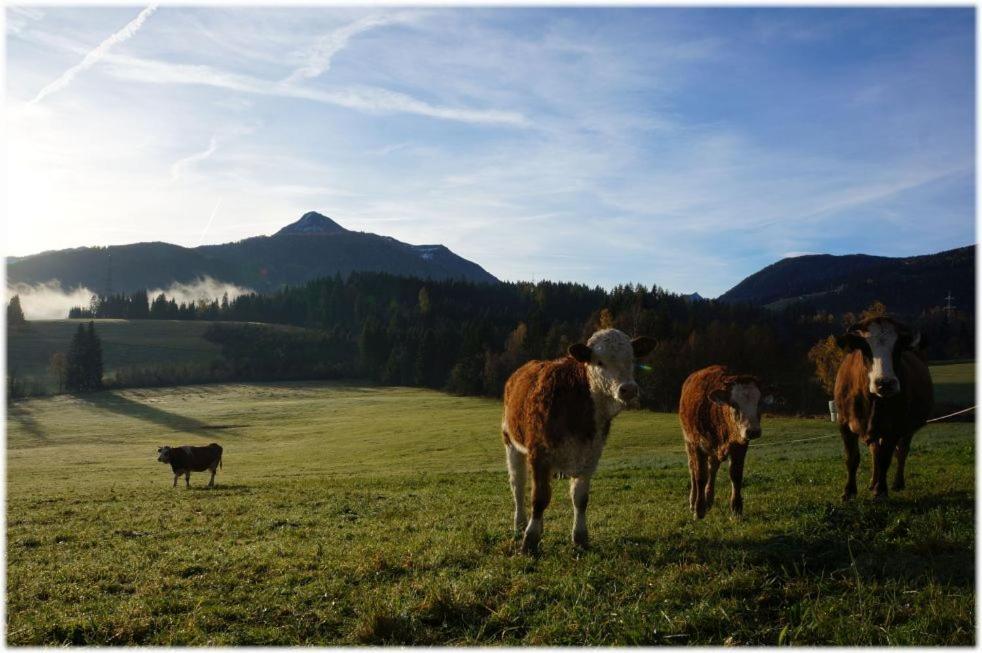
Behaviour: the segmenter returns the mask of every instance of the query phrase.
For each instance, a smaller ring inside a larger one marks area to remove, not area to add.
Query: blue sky
[[[690,8],[514,9],[85,7],[24,7],[7,8],[7,254],[21,255],[48,249],[157,240],[192,246],[272,233],[307,210],[318,210],[350,229],[386,234],[411,243],[442,243],[503,279],[556,279],[605,285],[635,281],[713,297],[781,257],[808,252],[912,255],[975,242],[974,9],[724,9]]]

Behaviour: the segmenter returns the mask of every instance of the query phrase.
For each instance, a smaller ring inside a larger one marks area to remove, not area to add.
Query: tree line
[[[816,374],[817,358],[807,355],[814,345],[843,330],[856,316],[815,311],[806,304],[793,304],[778,312],[748,305],[686,298],[655,286],[623,285],[611,289],[559,282],[480,284],[458,281],[435,281],[359,271],[344,278],[338,275],[267,293],[180,304],[161,295],[150,301],[145,292],[98,298],[87,309],[73,308],[72,316],[208,320],[218,322],[205,333],[208,339],[222,345],[224,377],[245,379],[302,378],[367,378],[382,384],[428,387],[466,395],[500,396],[506,378],[526,360],[562,356],[569,345],[585,339],[598,328],[616,327],[631,335],[649,335],[660,342],[637,374],[643,405],[660,410],[675,410],[682,382],[694,370],[713,363],[724,363],[742,372],[756,374],[775,387],[791,409],[807,412],[821,411],[827,396]],[[926,332],[934,359],[974,355],[974,317],[936,308],[915,316],[899,316]],[[220,322],[251,322],[306,327],[305,331]]]

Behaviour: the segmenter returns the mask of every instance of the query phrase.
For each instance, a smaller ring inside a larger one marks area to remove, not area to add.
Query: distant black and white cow
[[[164,446],[158,449],[158,462],[167,463],[171,465],[174,475],[173,487],[176,487],[178,479],[181,475],[185,476],[187,488],[190,483],[190,475],[191,471],[200,472],[208,470],[212,473],[208,486],[214,486],[216,470],[222,466],[222,456],[223,448],[214,442],[206,446],[182,446],[176,447]]]

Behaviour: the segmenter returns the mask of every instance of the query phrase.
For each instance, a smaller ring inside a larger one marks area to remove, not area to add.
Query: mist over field
[[[204,276],[189,284],[174,282],[166,288],[156,288],[148,290],[148,296],[151,302],[162,292],[168,299],[172,299],[180,303],[188,303],[202,300],[210,302],[227,294],[230,301],[241,295],[255,292],[251,289],[220,281],[208,276]]]
[[[15,295],[19,295],[23,312],[28,320],[63,319],[67,317],[70,309],[77,306],[88,306],[91,298],[96,293],[87,287],[63,288],[59,281],[54,280],[37,284],[19,283],[7,285],[5,303]],[[252,291],[251,289],[224,282],[205,276],[191,283],[173,283],[165,288],[156,288],[148,290],[148,296],[151,300],[162,293],[168,298],[181,303],[196,302],[200,300],[210,301],[221,298],[227,292],[229,300]]]
[[[56,280],[35,284],[19,283],[7,285],[5,303],[15,295],[19,295],[21,306],[27,320],[60,319],[66,318],[70,309],[75,306],[87,306],[94,292],[88,288],[83,286],[68,289],[62,288],[61,283]]]

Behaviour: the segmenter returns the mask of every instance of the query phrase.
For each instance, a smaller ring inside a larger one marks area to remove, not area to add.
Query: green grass
[[[728,483],[721,483],[721,500],[700,524],[687,513],[688,474],[675,415],[635,412],[618,417],[594,483],[589,512],[592,549],[579,553],[568,541],[572,513],[563,481],[556,481],[540,557],[521,557],[510,529],[511,503],[499,435],[499,403],[420,390],[294,383],[219,385],[36,399],[13,404],[8,413],[7,634],[9,644],[503,644],[972,644],[974,640],[974,424],[930,425],[915,437],[907,489],[878,504],[864,497],[847,506],[838,501],[845,475],[837,436],[828,420],[767,419],[763,440],[748,453],[745,518],[735,521],[725,513]],[[154,461],[157,445],[220,442],[227,452],[216,490],[205,490],[206,474],[194,474],[191,489],[172,488],[169,468]]]
[[[110,379],[116,371],[124,368],[158,365],[205,363],[220,358],[221,347],[202,338],[203,334],[212,323],[204,321],[94,319],[97,332],[102,342],[105,378]],[[51,373],[49,367],[51,355],[56,352],[67,352],[72,337],[80,324],[87,324],[89,320],[66,320],[30,320],[25,327],[9,330],[7,335],[8,359],[7,368],[21,378],[38,384],[51,394],[57,390],[57,380]],[[293,327],[280,325],[267,325],[282,329],[297,329]]]
[[[102,344],[105,374],[109,376],[119,368],[158,364],[207,362],[220,357],[220,347],[205,340],[202,335],[211,322],[165,320],[107,320],[94,320]],[[8,370],[16,372],[18,376],[39,382],[52,391],[57,389],[57,380],[49,371],[50,356],[56,352],[67,352],[72,337],[80,324],[87,324],[88,320],[67,320],[37,320],[28,322],[26,327],[9,330],[8,335]]]
[[[931,365],[930,370],[935,389],[936,401],[940,403],[961,406],[970,406],[975,404],[975,362],[966,362],[964,363],[941,364]]]

